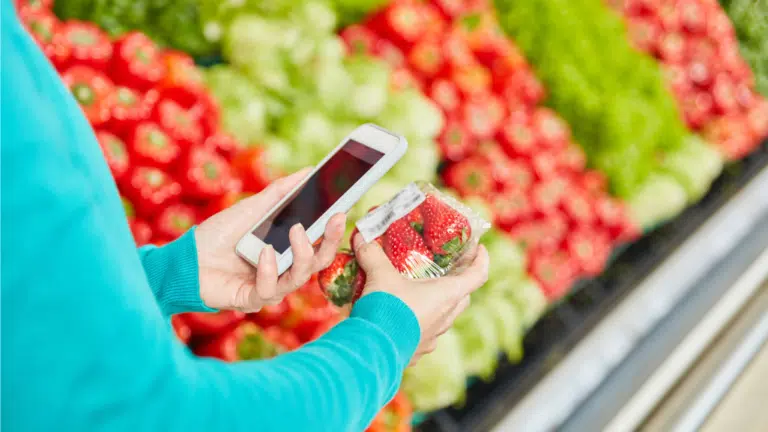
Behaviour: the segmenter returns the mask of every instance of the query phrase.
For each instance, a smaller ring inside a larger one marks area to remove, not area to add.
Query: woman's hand
[[[200,290],[200,296],[208,307],[219,309],[233,309],[249,312],[257,311],[265,305],[278,303],[289,293],[306,283],[314,273],[328,266],[332,261],[343,237],[345,226],[345,214],[334,215],[327,224],[323,240],[316,250],[310,242],[303,227],[298,224],[291,229],[289,236],[294,258],[292,267],[278,278],[275,251],[269,246],[264,248],[259,258],[258,268],[255,268],[235,254],[236,244],[244,234],[268,212],[303,179],[312,171],[308,168],[274,182],[257,195],[245,199],[204,221],[195,231],[198,255]]]
[[[377,242],[365,243],[360,234],[353,241],[357,260],[367,277],[363,296],[376,291],[387,292],[399,298],[410,307],[416,316],[421,330],[420,344],[411,362],[412,365],[423,355],[434,350],[437,338],[448,330],[459,315],[469,306],[471,293],[478,289],[488,280],[489,258],[484,246],[477,247],[469,257],[470,264],[459,274],[433,279],[410,279],[403,276],[395,269]]]

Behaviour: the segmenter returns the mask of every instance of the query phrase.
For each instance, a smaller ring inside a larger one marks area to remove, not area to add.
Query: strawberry
[[[738,102],[736,98],[734,83],[730,77],[726,74],[719,74],[715,79],[712,88],[712,94],[715,111],[721,115],[726,115],[738,110]]]
[[[502,96],[505,100],[516,101],[524,106],[534,106],[543,100],[545,96],[545,91],[543,85],[529,69],[525,68],[520,68],[511,75],[501,84],[501,88],[496,89]]]
[[[707,91],[698,91],[692,95],[682,99],[682,109],[687,125],[692,129],[697,130],[710,121],[713,114],[713,98]]]
[[[698,0],[678,0],[677,7],[679,11],[680,19],[683,29],[689,33],[695,34],[699,34],[705,31],[707,26],[706,21],[706,14]]]
[[[534,176],[528,163],[521,160],[511,160],[503,154],[492,163],[492,176],[502,190],[518,190],[525,191],[530,187],[534,180]]]
[[[365,283],[365,274],[359,267],[354,257],[354,255],[348,252],[338,252],[330,266],[318,273],[318,282],[321,289],[328,297],[331,302],[338,306],[342,306],[346,304],[354,301],[360,297]]]
[[[426,24],[427,18],[416,4],[411,2],[396,2],[385,8],[370,18],[367,27],[371,29],[383,37],[390,40],[396,45],[404,49],[409,47],[422,38],[427,29]]]
[[[644,17],[630,17],[627,22],[630,41],[636,49],[642,52],[653,52],[657,46],[660,34],[660,30],[658,24],[652,18]]]
[[[450,75],[451,79],[463,95],[467,97],[480,96],[489,92],[491,85],[491,76],[487,69],[476,63],[460,68],[454,69]]]
[[[455,85],[450,81],[443,79],[436,79],[431,84],[429,88],[429,98],[439,106],[442,108],[445,113],[451,113],[456,111],[459,107],[461,103],[459,92]]]
[[[427,247],[422,237],[410,224],[406,218],[402,218],[393,222],[387,229],[384,235],[383,248],[385,253],[397,270],[404,274],[414,277],[422,276],[429,267],[433,259],[433,255]]]
[[[636,230],[630,222],[627,217],[625,209],[619,201],[608,196],[603,196],[596,199],[594,206],[594,212],[599,225],[605,229],[610,235],[612,240],[634,240],[634,235],[625,236]]]
[[[535,209],[539,214],[544,215],[554,212],[559,206],[568,190],[568,182],[562,178],[557,177],[537,183],[531,190],[531,200]]]
[[[454,255],[460,251],[469,240],[471,235],[471,228],[466,217],[431,194],[427,194],[425,201],[421,206],[421,211],[424,218],[424,235],[426,244],[432,252],[438,255]]]
[[[384,39],[379,39],[374,45],[373,52],[376,57],[381,59],[394,68],[405,67],[405,57],[402,51],[398,47],[388,40]]]
[[[710,66],[705,61],[696,59],[689,63],[687,69],[690,82],[699,87],[708,88],[712,83],[713,75]]]
[[[495,188],[495,184],[489,172],[489,165],[481,157],[470,157],[448,167],[443,174],[443,178],[446,185],[458,191],[462,197],[475,196],[484,197],[491,193]]]
[[[558,170],[558,159],[554,152],[548,151],[542,151],[535,154],[531,159],[531,165],[536,176],[540,180],[546,180],[556,175]]]
[[[421,211],[420,207],[413,210],[404,218],[412,228],[418,232],[421,236],[423,234],[423,230],[424,220]]]

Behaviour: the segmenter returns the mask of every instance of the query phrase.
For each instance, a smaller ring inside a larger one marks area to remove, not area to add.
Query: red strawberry
[[[425,39],[416,43],[410,50],[408,54],[408,63],[411,69],[421,76],[427,79],[433,78],[442,70],[444,62],[439,44],[434,40]]]
[[[423,234],[423,230],[424,220],[421,211],[420,207],[413,210],[404,218],[413,229],[417,231],[420,235]]]
[[[534,172],[539,180],[545,180],[552,177],[557,174],[558,166],[558,160],[554,152],[547,151],[543,151],[534,155],[531,159],[531,163]]]
[[[506,153],[512,157],[531,155],[535,151],[537,144],[528,118],[521,116],[510,117],[504,124],[497,135],[497,139]]]
[[[412,227],[406,218],[401,218],[393,222],[387,229],[384,235],[383,248],[385,253],[398,271],[413,277],[418,277],[423,275],[425,270],[429,267],[433,257],[420,234]]]
[[[713,114],[713,100],[711,95],[705,91],[699,91],[682,99],[682,108],[685,120],[689,127],[696,130],[700,128],[708,122],[709,122]]]
[[[471,228],[466,217],[433,195],[429,193],[421,207],[421,211],[424,218],[424,234],[426,244],[432,252],[438,255],[454,255],[460,251],[469,240],[471,235]]]
[[[458,191],[462,197],[473,196],[486,196],[494,190],[495,184],[489,170],[489,164],[479,157],[470,157],[448,167],[443,174],[443,178],[446,185]]]
[[[706,14],[704,10],[697,0],[678,0],[677,7],[679,11],[680,19],[683,29],[688,32],[694,34],[698,34],[704,32],[707,26],[706,19]]]
[[[719,74],[715,79],[712,89],[712,94],[715,111],[721,115],[733,113],[738,109],[738,103],[736,96],[734,84],[731,78],[726,74]]]
[[[607,190],[607,177],[602,172],[594,170],[591,170],[584,172],[579,180],[579,184],[584,191],[593,196],[598,196],[604,194]]]
[[[692,60],[689,64],[687,68],[689,80],[695,85],[701,87],[708,87],[712,82],[712,72],[710,67],[704,60]]]
[[[635,236],[633,235],[637,230],[629,220],[625,210],[621,203],[613,198],[606,196],[598,198],[595,202],[594,209],[595,215],[600,225],[607,230],[613,240],[633,240]]]
[[[627,22],[629,35],[629,39],[636,49],[642,52],[653,52],[656,48],[658,43],[660,32],[661,34],[658,24],[652,18],[642,17],[630,17]]]
[[[462,110],[464,124],[467,130],[472,136],[483,139],[492,137],[500,128],[505,115],[504,105],[498,97],[488,94],[484,94],[473,98],[463,105]]]
[[[342,306],[355,300],[360,297],[365,283],[365,274],[359,267],[354,257],[354,255],[348,252],[338,252],[330,266],[318,273],[318,281],[321,289],[328,297],[331,302],[338,306]]]
[[[565,172],[580,173],[586,168],[586,156],[580,146],[574,145],[570,145],[557,153],[558,163],[558,167]]]
[[[505,100],[516,101],[524,106],[534,106],[543,100],[545,96],[545,91],[542,84],[530,70],[526,69],[519,69],[504,81],[502,88],[497,89],[502,95]]]
[[[568,189],[568,182],[562,178],[557,177],[535,184],[531,191],[531,200],[536,211],[540,214],[545,215],[551,213],[556,210],[559,206]]]
[[[534,177],[528,163],[521,160],[510,160],[503,153],[499,158],[492,163],[492,174],[498,185],[502,190],[517,190],[526,191],[532,184]]]
[[[421,13],[423,11],[417,5],[411,2],[397,2],[385,8],[380,12],[370,18],[368,27],[383,37],[390,40],[401,48],[405,48],[409,47],[419,40],[423,36],[427,29],[426,24],[427,17]]]
[[[453,70],[451,74],[451,78],[454,83],[462,94],[467,97],[480,96],[489,92],[491,85],[491,76],[487,69],[477,63],[471,65]]]

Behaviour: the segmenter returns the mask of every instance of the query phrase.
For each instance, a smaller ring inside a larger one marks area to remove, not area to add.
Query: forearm
[[[161,309],[165,315],[192,311],[205,312],[214,310],[206,307],[200,297],[199,274],[197,255],[194,232],[194,227],[178,239],[161,247],[150,245],[144,246],[138,249],[141,262],[151,289]]]

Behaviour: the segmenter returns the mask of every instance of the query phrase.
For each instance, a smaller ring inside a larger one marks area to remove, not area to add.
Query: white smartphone
[[[288,194],[239,241],[235,253],[256,267],[262,249],[268,244],[272,245],[276,253],[278,274],[285,272],[294,262],[289,240],[289,230],[298,223],[304,227],[311,242],[315,243],[324,233],[328,221],[335,214],[348,212],[354,205],[404,154],[407,149],[406,138],[373,124],[364,124],[353,131],[315,167],[311,174]]]

